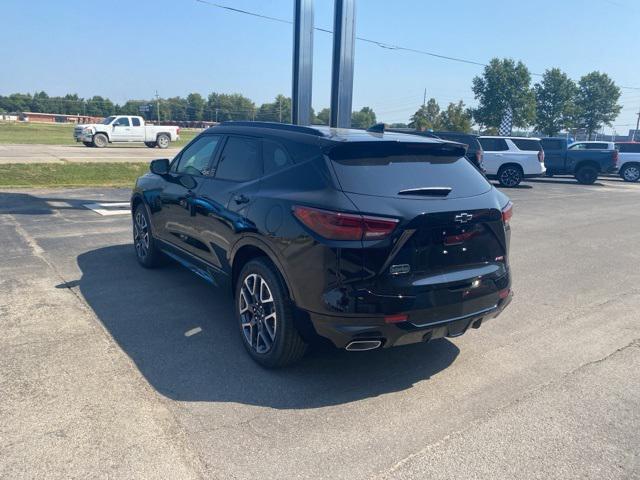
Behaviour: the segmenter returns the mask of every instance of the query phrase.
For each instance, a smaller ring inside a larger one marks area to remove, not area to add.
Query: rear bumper
[[[421,310],[408,313],[408,320],[398,323],[386,323],[384,317],[363,317],[347,316],[339,317],[313,313],[309,312],[312,324],[317,334],[328,339],[338,348],[345,348],[354,341],[369,340],[379,340],[384,348],[423,342],[444,337],[454,337],[462,335],[470,328],[479,328],[483,323],[500,315],[511,301],[513,294],[510,289],[508,295],[504,298],[498,298],[495,304],[476,310],[462,313],[462,307],[460,314],[453,314],[446,318],[436,320],[430,317],[429,312]]]

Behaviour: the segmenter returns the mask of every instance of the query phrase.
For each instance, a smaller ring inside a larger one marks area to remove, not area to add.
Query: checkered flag
[[[504,136],[508,136],[512,134],[513,122],[513,113],[511,108],[512,107],[508,106],[504,113],[504,115],[500,124],[499,131],[499,135]]]

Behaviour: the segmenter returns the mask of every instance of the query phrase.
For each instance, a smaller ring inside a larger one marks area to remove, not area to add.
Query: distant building
[[[67,115],[50,113],[34,112],[21,112],[18,116],[18,121],[41,123],[94,123],[99,121],[104,117],[99,117],[84,115]]]

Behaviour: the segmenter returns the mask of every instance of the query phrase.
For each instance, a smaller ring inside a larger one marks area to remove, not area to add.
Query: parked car
[[[541,176],[545,173],[544,159],[545,154],[538,138],[491,136],[480,136],[479,141],[483,150],[483,164],[488,178],[496,178],[503,187],[514,187],[520,184],[523,179]]]
[[[463,146],[441,140],[394,133],[378,133],[255,122],[230,122],[205,130],[172,159],[153,160],[149,173],[138,179],[131,197],[134,245],[138,261],[146,268],[160,265],[164,256],[171,257],[212,283],[230,288],[234,298],[236,320],[244,346],[252,358],[268,368],[295,363],[304,353],[308,343],[319,336],[330,340],[336,347],[356,351],[409,344],[447,336],[457,336],[499,315],[510,301],[509,239],[512,204],[506,196],[495,188],[465,159]]]
[[[129,116],[121,115],[106,117],[101,123],[77,125],[74,129],[74,139],[78,142],[82,142],[86,146],[102,148],[111,143],[117,143],[144,142],[146,146],[151,148],[158,147],[163,149],[179,139],[179,126],[163,126],[146,125],[143,118],[139,116]]]
[[[601,173],[611,172],[615,170],[618,153],[614,148],[614,144],[610,142],[579,142],[568,145],[566,139],[561,137],[551,137],[540,140],[545,151],[545,161],[547,176],[560,175],[573,175],[580,184],[593,184]],[[600,148],[601,146],[610,147],[610,149]]]
[[[434,138],[439,138],[445,140],[461,143],[467,146],[466,158],[484,173],[483,158],[483,151],[478,139],[477,135],[458,132],[434,131],[422,131],[411,129],[386,129],[389,131],[394,131],[400,133],[406,133]]]
[[[640,142],[617,142],[615,145],[619,153],[619,157],[617,166],[620,177],[627,182],[638,182],[640,179]]]

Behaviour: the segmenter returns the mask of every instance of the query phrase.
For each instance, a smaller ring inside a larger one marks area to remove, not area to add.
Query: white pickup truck
[[[78,142],[83,142],[84,146],[102,148],[112,143],[144,142],[147,147],[151,148],[158,147],[163,149],[168,147],[170,143],[179,139],[179,126],[164,126],[145,125],[144,119],[139,116],[126,116],[120,115],[106,117],[101,123],[77,125],[74,130],[74,139]]]

